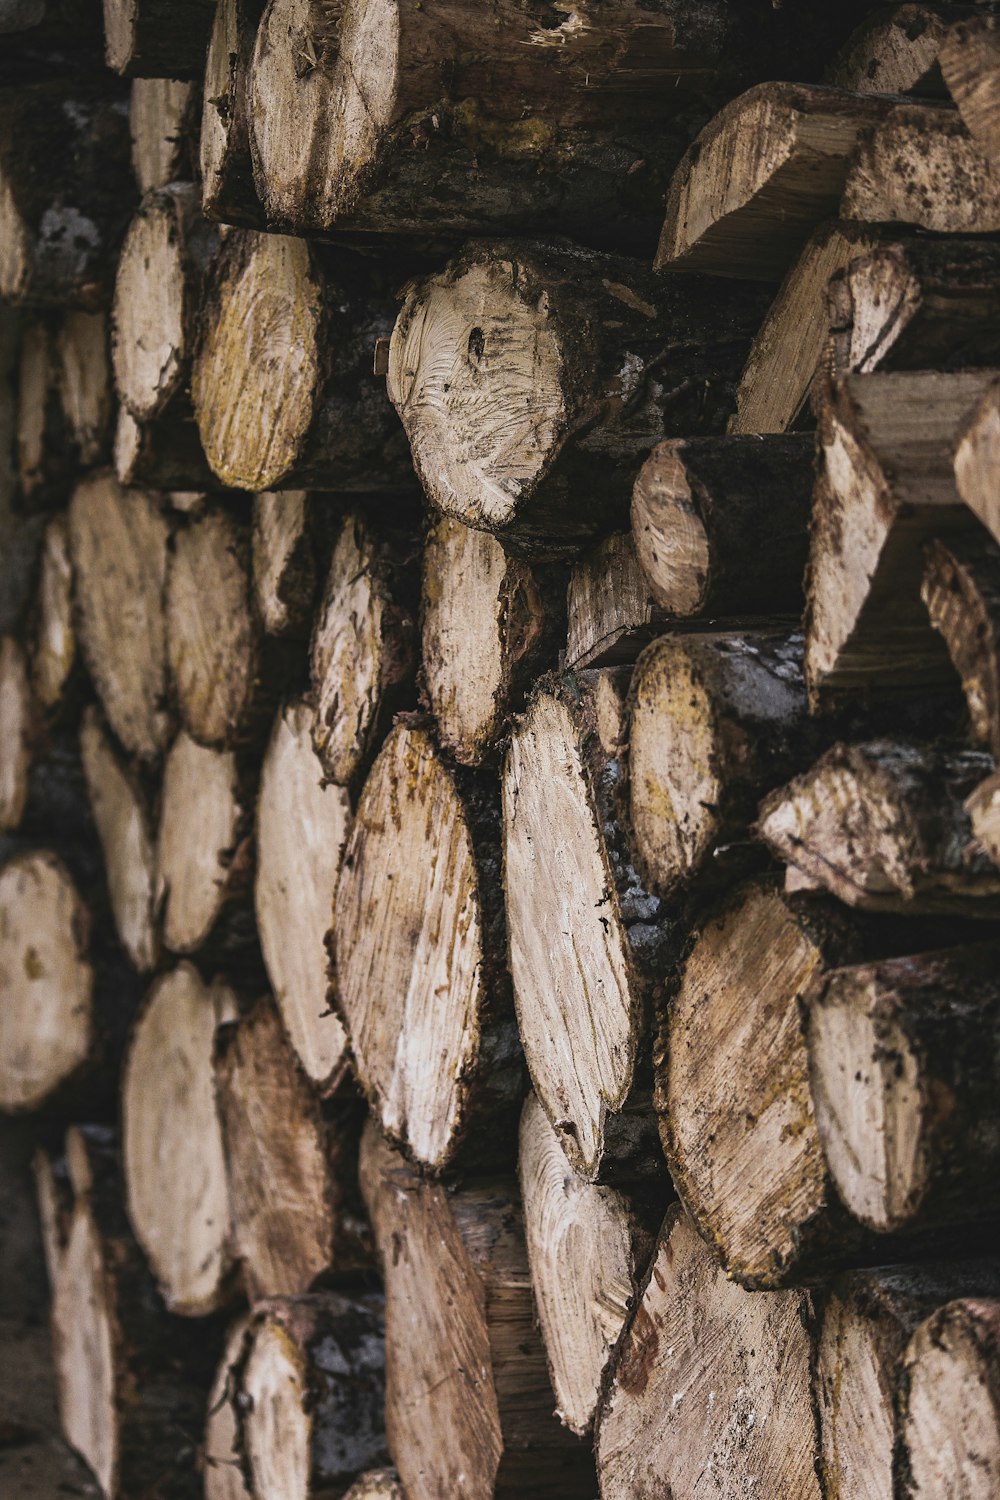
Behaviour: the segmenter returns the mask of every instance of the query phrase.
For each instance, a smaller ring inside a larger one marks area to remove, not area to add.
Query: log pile
[[[31,1132],[61,1427],[105,1500],[883,1500],[997,1500],[1000,1481],[1000,26],[987,4],[635,0],[450,4],[450,0],[15,0],[0,6],[0,1128]]]

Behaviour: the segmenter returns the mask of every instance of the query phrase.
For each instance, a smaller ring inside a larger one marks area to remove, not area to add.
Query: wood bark
[[[899,1469],[905,1500],[988,1500],[1000,1482],[1000,1384],[996,1375],[1000,1364],[1000,1300],[993,1298],[964,1298],[952,1301],[924,1322],[913,1335],[904,1359],[901,1449]]]
[[[335,901],[334,928],[335,1000],[345,1026],[358,1079],[382,1128],[422,1167],[437,1174],[460,1156],[511,1159],[511,1126],[523,1096],[523,1068],[505,960],[505,922],[500,874],[500,827],[496,794],[487,777],[448,766],[427,729],[404,720],[391,731],[365,783],[347,845]]]
[[[761,804],[757,831],[775,855],[848,905],[870,911],[996,918],[1000,913],[1000,885],[995,865],[975,843],[965,801],[994,765],[991,756],[977,750],[954,750],[897,739],[835,745],[795,781],[770,793]]]
[[[132,165],[140,195],[176,182],[190,182],[194,179],[198,156],[196,141],[196,121],[200,113],[200,86],[183,80],[157,77],[136,77],[131,86],[129,114]]]
[[[316,506],[305,491],[277,491],[254,495],[252,543],[253,578],[256,609],[266,633],[282,636],[304,637],[309,635],[320,569],[319,557],[325,549]]]
[[[165,597],[170,526],[155,498],[144,491],[125,491],[110,474],[100,473],[84,479],[74,492],[68,514],[70,553],[75,575],[77,626],[82,652],[110,725],[126,750],[146,761],[155,761],[167,746],[172,720],[166,706],[167,668]]]
[[[974,525],[970,512],[961,502],[952,462],[953,447],[990,381],[990,372],[966,371],[949,374],[923,371],[851,375],[824,390],[818,407],[822,464],[814,497],[808,582],[805,671],[813,707],[825,708],[849,696],[910,694],[947,682],[952,671],[944,645],[930,624],[920,598],[924,542],[935,535],[945,539]]]
[[[565,617],[565,576],[561,569],[536,567],[508,555],[499,541],[488,533],[474,530],[444,515],[429,530],[423,552],[421,596],[422,682],[443,748],[463,765],[478,766],[494,754],[531,680],[555,659],[558,639]]]
[[[671,958],[675,923],[660,901],[646,891],[633,867],[620,816],[626,793],[623,759],[627,741],[625,705],[629,669],[605,669],[541,682],[511,739],[503,773],[504,867],[510,961],[520,1033],[536,1093],[574,1169],[588,1181],[628,1180],[663,1168],[649,1131],[648,1067],[649,1007]]]
[[[856,1218],[879,1233],[939,1234],[966,1250],[977,1226],[994,1226],[1000,1217],[1000,1201],[996,1189],[1000,1134],[994,1103],[1000,1071],[1000,993],[996,981],[997,948],[991,942],[835,970],[809,1000],[807,1035],[816,1118],[827,1161],[842,1200]]]
[[[942,636],[962,686],[968,708],[970,738],[977,744],[988,746],[995,758],[1000,754],[1000,547],[984,536],[957,537],[947,544],[938,540],[929,544],[921,593],[933,626]]]
[[[531,1278],[559,1420],[578,1436],[586,1436],[592,1428],[602,1382],[614,1348],[638,1296],[639,1283],[650,1258],[666,1192],[637,1201],[612,1188],[587,1183],[573,1171],[539,1101],[531,1093],[522,1111],[519,1140],[519,1175]]]
[[[641,469],[632,495],[632,529],[639,560],[659,607],[673,618],[707,617],[713,619],[800,614],[813,476],[813,441],[805,436],[755,436],[673,440],[657,445]]]
[[[555,1493],[570,1495],[593,1493],[590,1453],[562,1428],[552,1411],[553,1397],[533,1308],[528,1262],[515,1181],[504,1177],[473,1180],[451,1193],[439,1184],[420,1179],[369,1123],[362,1140],[361,1183],[372,1221],[386,1285],[386,1429],[390,1449],[409,1500],[429,1500],[461,1491],[472,1500],[518,1495],[533,1500]]]
[[[56,717],[71,698],[78,659],[73,603],[73,573],[69,550],[69,537],[66,514],[61,512],[48,522],[44,534],[33,613],[30,658],[31,683],[36,702],[45,715]]]
[[[371,366],[376,339],[390,334],[393,314],[387,271],[342,251],[325,250],[298,239],[236,231],[227,234],[213,265],[202,313],[202,338],[193,368],[192,395],[203,447],[211,468],[224,484],[253,491],[307,487],[353,493],[389,493],[415,488],[405,441]]]
[[[219,1343],[215,1328],[204,1322],[187,1326],[168,1317],[126,1221],[117,1148],[112,1131],[75,1127],[67,1133],[68,1199],[55,1221],[57,1235],[51,1326],[61,1422],[68,1443],[84,1457],[105,1496],[112,1500],[143,1494],[163,1495],[164,1500],[193,1500],[202,1492],[197,1457],[204,1403]],[[65,1173],[51,1173],[49,1182],[65,1181]]]
[[[371,1251],[370,1236],[357,1188],[357,1146],[361,1114],[356,1100],[344,1097],[323,1108],[298,1064],[270,999],[263,999],[245,1018],[220,1032],[215,1065],[216,1086],[229,1186],[233,1253],[239,1262],[244,1286],[252,1302],[267,1296],[299,1296],[322,1280],[369,1268]]]
[[[0,105],[0,294],[7,301],[92,308],[107,302],[115,256],[131,207],[126,106],[115,91],[102,92],[86,86],[75,89],[68,100],[63,86],[51,83],[3,90]]]
[[[836,212],[856,145],[863,132],[886,114],[891,105],[875,94],[854,94],[815,85],[767,83],[754,87],[728,104],[703,130],[673,173],[655,266],[706,272],[719,276],[780,281],[816,226]]]
[[[146,1256],[168,1309],[193,1318],[220,1309],[231,1297],[230,1201],[220,1119],[216,1103],[213,1049],[218,1026],[235,1018],[238,1006],[234,993],[223,984],[205,985],[191,964],[182,963],[155,980],[134,1027],[124,1063],[121,1092],[123,1165],[127,1208],[132,1228]],[[191,1152],[196,1152],[197,1169],[192,1171]]]
[[[963,424],[954,449],[954,481],[961,500],[987,529],[995,541],[1000,542],[1000,509],[992,477],[996,471],[994,465],[1000,452],[1000,380],[987,381],[981,399]]]
[[[810,1294],[800,1290],[748,1293],[728,1279],[682,1209],[669,1209],[638,1306],[618,1349],[597,1420],[596,1453],[600,1490],[604,1500],[651,1500],[664,1494],[732,1500],[751,1494],[758,1500],[819,1500],[820,1491],[815,1470],[816,1441],[809,1375],[814,1346],[814,1309]]]
[[[754,856],[747,836],[761,792],[810,759],[817,741],[807,716],[800,636],[723,634],[664,635],[644,651],[633,674],[630,691],[629,766],[629,811],[637,866],[650,889],[669,897],[697,878],[701,885],[719,883]]]
[[[1000,138],[995,113],[1000,94],[1000,39],[993,16],[974,15],[957,19],[949,29],[941,50],[940,64],[945,83],[969,132],[989,161],[995,165],[1000,157]]]
[[[901,222],[935,233],[958,234],[995,233],[1000,226],[1000,184],[992,164],[953,109],[931,104],[899,104],[862,136],[844,186],[840,212],[844,218],[876,223]]]
[[[63,410],[79,463],[90,467],[106,460],[110,443],[112,408],[112,385],[108,338],[108,318],[104,311],[69,310],[59,325],[56,336],[58,380]]]
[[[849,39],[826,72],[825,80],[831,86],[859,92],[936,97],[946,94],[939,61],[942,45],[949,32],[951,6],[905,3],[875,10]]]
[[[246,103],[246,84],[257,28],[266,0],[217,0],[205,65],[202,101],[199,159],[203,210],[209,220],[258,228],[263,226],[264,218],[253,184],[248,115]]]
[[[339,527],[310,644],[310,676],[315,708],[313,744],[326,776],[340,785],[355,789],[370,766],[397,712],[415,707],[415,685],[420,542],[412,528],[396,528],[370,521],[360,509],[350,510]]]
[[[949,1264],[886,1268],[846,1274],[834,1282],[824,1301],[815,1376],[821,1438],[821,1470],[826,1500],[895,1500],[901,1491],[895,1485],[900,1445],[899,1405],[904,1392],[903,1361],[911,1335],[945,1303],[965,1295],[996,1295],[999,1288],[995,1261],[961,1261]]]
[[[630,665],[648,643],[664,630],[667,620],[640,562],[632,532],[614,532],[573,564],[566,595],[567,631],[563,661],[566,671]]]
[[[105,57],[108,67],[129,77],[178,79],[198,77],[203,69],[213,18],[213,0],[135,0],[103,0],[105,39]]]
[[[409,437],[415,465],[431,503],[444,513],[500,537],[506,549],[543,556],[571,549],[625,524],[628,494],[646,448],[665,436],[721,432],[732,405],[733,386],[764,304],[756,289],[734,288],[721,292],[714,283],[657,278],[633,261],[555,245],[474,242],[442,272],[412,284],[391,334],[387,387]]]
[[[308,1078],[322,1095],[334,1092],[346,1067],[346,1037],[343,1024],[328,1001],[329,969],[326,939],[333,923],[334,901],[353,815],[346,789],[327,782],[312,745],[313,709],[301,699],[288,704],[277,716],[262,767],[257,808],[255,898],[258,931],[271,987],[290,1041]]]

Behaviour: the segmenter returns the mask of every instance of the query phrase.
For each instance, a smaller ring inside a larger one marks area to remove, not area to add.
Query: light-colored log
[[[840,210],[842,217],[873,223],[898,222],[936,233],[959,234],[995,233],[1000,227],[1000,174],[970,134],[958,114],[951,108],[929,104],[900,104],[863,135],[844,186]]]
[[[266,0],[217,0],[205,65],[202,101],[199,160],[203,210],[207,218],[218,222],[259,226],[264,218],[253,186],[246,98],[246,83],[257,27]]]
[[[940,96],[944,90],[938,63],[942,45],[949,29],[948,8],[914,2],[876,9],[855,31],[825,73],[826,83],[844,89],[893,95]]]
[[[1000,161],[1000,133],[996,116],[1000,95],[1000,38],[993,15],[981,15],[958,20],[950,27],[941,50],[940,65],[945,82],[965,125],[989,161],[995,165]]]
[[[203,67],[213,16],[213,0],[103,0],[105,43],[105,59],[109,68],[128,77],[179,79],[199,76]]]
[[[77,644],[73,610],[73,575],[66,517],[61,513],[48,522],[44,535],[35,607],[34,634],[31,655],[31,681],[36,700],[45,713],[55,714],[63,704],[77,658]]]
[[[1000,543],[1000,502],[997,497],[996,476],[1000,469],[1000,380],[986,382],[979,401],[963,422],[954,447],[954,481],[962,501],[989,531],[994,540]]]
[[[572,565],[566,597],[567,631],[564,664],[567,671],[626,665],[634,661],[644,647],[665,628],[665,617],[638,556],[632,532],[614,532]]]
[[[909,1477],[909,1500],[991,1500],[1000,1481],[1000,1299],[965,1298],[950,1303],[928,1319],[915,1333],[905,1355],[901,1468]]]
[[[200,100],[200,88],[191,82],[162,77],[136,77],[132,82],[129,111],[133,170],[141,195],[170,183],[192,181],[197,155],[195,139]]]
[[[35,712],[26,656],[20,644],[13,636],[5,635],[0,640],[0,833],[14,831],[21,822],[27,807],[35,725]]]
[[[308,634],[319,573],[317,554],[321,540],[315,520],[315,510],[306,491],[289,490],[255,495],[253,505],[252,559],[255,602],[263,627],[269,634],[299,636]]]
[[[249,1314],[237,1319],[228,1331],[222,1357],[209,1395],[203,1445],[204,1500],[253,1500],[246,1479],[243,1460],[239,1444],[239,1423],[236,1405],[240,1370],[245,1363],[250,1322]]]
[[[112,391],[107,314],[103,311],[93,312],[70,310],[61,322],[56,335],[59,386],[64,414],[77,447],[80,463],[92,465],[105,460],[110,436],[112,412]]]

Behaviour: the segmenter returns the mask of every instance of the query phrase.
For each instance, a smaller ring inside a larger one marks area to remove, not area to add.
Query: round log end
[[[919,1327],[909,1345],[904,1364],[904,1379],[909,1376],[902,1430],[902,1445],[915,1497],[939,1500],[992,1500],[1000,1486],[1000,1307],[996,1300],[962,1299],[948,1304]]]
[[[226,896],[230,870],[237,852],[238,832],[244,812],[239,797],[236,754],[202,747],[183,731],[177,737],[165,760],[157,848],[156,900],[163,912],[163,934],[165,946],[175,953],[193,953],[206,941],[220,912]]]
[[[113,363],[117,392],[133,416],[140,422],[150,420],[160,412],[181,384],[189,354],[183,230],[174,193],[156,190],[147,196],[126,233],[118,264],[113,305]]]
[[[18,642],[10,635],[0,638],[0,833],[16,829],[24,814],[28,796],[33,717],[32,697],[25,654]]]
[[[641,470],[633,490],[631,517],[633,534],[639,560],[656,602],[673,616],[683,618],[698,614],[708,593],[710,554],[708,536],[697,506],[683,460],[683,443],[668,442],[657,445]]]
[[[53,1290],[51,1321],[60,1420],[67,1442],[87,1461],[105,1496],[116,1494],[120,1452],[118,1405],[118,1372],[120,1352],[117,1342],[115,1316],[100,1235],[85,1198],[78,1198],[71,1217],[67,1241]]]

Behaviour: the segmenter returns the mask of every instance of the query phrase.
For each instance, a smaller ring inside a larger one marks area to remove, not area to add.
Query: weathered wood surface
[[[1000,1389],[996,1375],[1000,1364],[1000,1299],[965,1297],[947,1304],[917,1329],[905,1353],[900,1469],[908,1500],[988,1500],[1000,1482]]]
[[[967,128],[990,162],[995,166],[1000,158],[1000,136],[996,116],[997,105],[1000,100],[1000,38],[994,17],[989,14],[956,20],[950,28],[941,50],[940,64],[945,83]]]
[[[896,104],[889,113],[862,136],[843,190],[840,212],[844,218],[876,223],[899,222],[940,234],[994,234],[1000,227],[1000,182],[994,166],[953,109],[941,105],[915,104]]]
[[[105,39],[105,57],[108,67],[125,76],[144,78],[183,79],[199,77],[203,68],[213,16],[213,0],[103,0]]]

